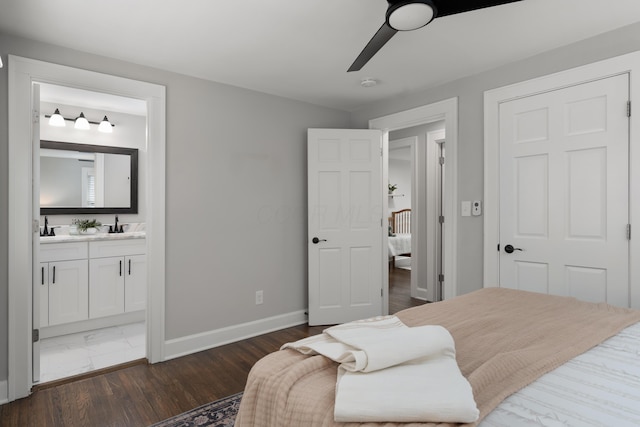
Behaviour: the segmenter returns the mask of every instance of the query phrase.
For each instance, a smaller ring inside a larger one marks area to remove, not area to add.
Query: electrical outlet
[[[256,290],[255,299],[255,304],[258,305],[263,304],[263,291],[261,290],[257,291]]]

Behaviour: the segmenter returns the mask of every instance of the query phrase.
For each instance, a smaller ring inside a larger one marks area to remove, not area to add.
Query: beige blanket
[[[612,336],[625,327],[640,321],[640,311],[623,309],[603,304],[591,304],[564,297],[558,297],[499,288],[488,288],[446,301],[413,308],[398,313],[398,317],[408,326],[439,324],[448,329],[456,343],[457,361],[462,373],[470,382],[482,419],[505,398],[547,372]],[[335,384],[338,364],[322,356],[306,356],[289,349],[273,353],[258,361],[250,373],[235,426],[331,426],[344,425],[389,426],[400,425],[393,423],[341,424],[334,421]],[[401,424],[407,426],[422,426],[436,424]]]

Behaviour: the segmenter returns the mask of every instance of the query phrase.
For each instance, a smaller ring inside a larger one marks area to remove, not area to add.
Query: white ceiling
[[[61,46],[326,106],[351,111],[372,102],[427,88],[490,69],[636,22],[640,20],[640,0],[528,0],[451,16],[439,18],[420,30],[397,34],[360,72],[346,73],[347,69],[382,23],[387,4],[384,0],[113,0],[106,2],[79,0],[0,0],[0,31]],[[362,88],[359,83],[365,77],[376,78],[380,84],[371,88]]]
[[[55,104],[59,107],[63,105],[68,105],[88,108],[110,112],[117,112],[136,115],[145,116],[147,112],[147,107],[146,102],[141,100],[114,95],[89,91],[81,89],[49,84],[40,84],[40,101]],[[62,115],[65,114],[63,108],[61,108]],[[44,112],[50,114],[53,112]]]

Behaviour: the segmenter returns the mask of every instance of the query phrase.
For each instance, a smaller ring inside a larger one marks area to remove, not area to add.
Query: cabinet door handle
[[[128,274],[131,275],[131,259],[129,259],[128,262]]]
[[[41,283],[42,285],[46,284],[44,282],[44,267],[45,266],[41,267],[42,272],[41,277]]]
[[[52,284],[55,284],[55,278],[56,268],[54,264],[53,269],[53,277]]]
[[[119,263],[119,275],[122,276],[122,260],[120,260]]]

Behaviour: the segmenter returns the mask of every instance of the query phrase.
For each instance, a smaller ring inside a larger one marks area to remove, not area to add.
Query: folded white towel
[[[475,422],[478,418],[479,412],[476,406],[470,384],[462,375],[456,362],[454,340],[445,328],[433,325],[409,328],[393,315],[339,325],[325,330],[323,334],[286,344],[281,348],[293,348],[305,354],[321,354],[341,364],[339,368],[336,389],[335,418],[336,422]]]

